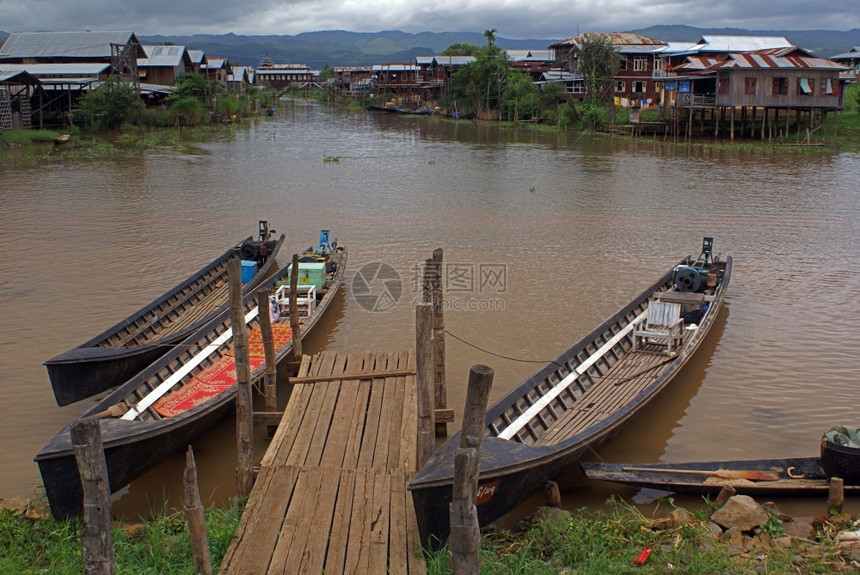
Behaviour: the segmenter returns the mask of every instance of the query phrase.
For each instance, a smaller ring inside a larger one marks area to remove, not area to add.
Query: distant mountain
[[[700,28],[677,25],[666,25],[652,27],[631,31],[648,37],[665,41],[694,42],[706,35],[763,36],[785,37],[791,44],[814,52],[816,56],[828,58],[837,54],[847,52],[851,47],[860,45],[860,28],[847,31],[810,30],[791,31],[787,30],[750,30],[731,28]]]
[[[437,33],[425,32],[414,34],[397,31],[387,31],[375,33],[360,33],[338,30],[302,33],[294,36],[285,35],[247,36],[231,34],[218,35],[166,36],[139,36],[140,41],[149,44],[162,44],[168,42],[194,49],[202,49],[207,55],[222,57],[238,65],[257,66],[266,55],[275,63],[302,63],[319,70],[327,64],[333,66],[355,66],[385,63],[404,63],[413,61],[416,56],[425,56],[438,54],[454,43],[466,43],[481,46],[487,44],[483,33]],[[548,39],[516,40],[496,37],[496,44],[504,49],[544,49],[556,40]]]

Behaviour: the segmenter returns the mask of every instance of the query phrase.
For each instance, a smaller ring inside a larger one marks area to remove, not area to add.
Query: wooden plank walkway
[[[221,564],[220,573],[231,575],[299,573],[391,573],[426,573],[411,495],[405,487],[416,471],[417,435],[417,398],[414,352],[343,355],[325,351],[311,358],[304,356],[296,381],[319,379],[316,383],[295,384],[279,426],[263,459],[236,535]]]

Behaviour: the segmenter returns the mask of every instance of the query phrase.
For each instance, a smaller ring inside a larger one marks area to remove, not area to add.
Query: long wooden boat
[[[182,342],[130,380],[112,392],[81,417],[99,419],[111,492],[115,492],[145,473],[172,452],[182,448],[234,409],[236,389],[236,369],[232,354],[233,346],[229,307],[208,323],[206,327]],[[59,519],[79,513],[82,505],[82,490],[70,436],[70,426],[65,426],[35,455],[53,515]],[[324,254],[308,253],[302,259],[311,261],[308,266],[322,265],[325,276],[320,290],[312,279],[309,286],[299,285],[298,295],[302,339],[310,332],[332,302],[343,281],[347,255],[345,248],[339,247]],[[243,297],[247,325],[253,382],[263,377],[265,371],[263,347],[258,326],[256,292]],[[269,290],[280,314],[287,313],[289,296],[288,265],[272,275],[260,288]],[[291,357],[292,341],[289,318],[272,312],[277,363]],[[299,260],[300,279],[305,266]]]
[[[705,238],[702,253],[695,262],[689,257],[667,270],[658,280],[601,325],[487,410],[476,502],[479,523],[484,526],[513,509],[559,472],[574,465],[586,450],[610,438],[663,390],[700,346],[720,310],[731,275],[732,258],[721,261],[712,255],[713,238]],[[453,460],[461,438],[457,432],[422,467],[409,485],[424,544],[436,546],[445,542],[449,532],[449,504],[452,500]],[[667,340],[645,336],[659,331],[655,325],[645,325],[651,307],[653,312],[671,308],[678,302],[685,315],[684,328],[673,334],[677,347],[667,353]]]
[[[237,259],[244,260],[243,273],[249,276],[243,286],[243,291],[248,294],[277,268],[276,256],[284,240],[284,234],[273,240],[274,230],[270,230],[266,221],[259,221],[259,239],[249,236],[228,249],[213,261],[155,300],[88,341],[45,362],[57,404],[62,406],[99,394],[124,382],[165,353],[174,345],[195,332],[226,308],[227,276],[230,262]]]
[[[665,463],[626,463],[580,462],[580,467],[589,479],[606,481],[671,492],[707,495],[716,495],[726,485],[731,485],[737,493],[750,495],[789,496],[828,495],[829,487],[829,475],[823,470],[821,458],[816,457],[797,458]],[[860,485],[847,485],[843,486],[846,493],[860,494]],[[758,472],[775,473],[775,480],[757,478]]]

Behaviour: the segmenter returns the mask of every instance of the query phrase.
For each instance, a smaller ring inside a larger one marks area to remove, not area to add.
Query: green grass
[[[28,519],[16,512],[5,511],[0,514],[0,573],[27,575],[33,574],[78,575],[84,571],[80,538],[81,520]],[[166,506],[157,517],[132,528],[124,529],[119,524],[111,531],[115,556],[116,572],[140,575],[192,575],[194,571],[191,546],[183,513],[169,510]],[[235,533],[241,514],[241,501],[235,500],[227,509],[209,508],[206,513],[208,538],[213,571],[217,570],[218,565]]]
[[[829,523],[819,527],[817,544],[794,539],[789,549],[765,543],[748,553],[734,554],[728,542],[715,538],[707,528],[707,513],[692,513],[689,523],[674,527],[659,528],[635,508],[614,498],[610,512],[582,509],[566,514],[543,514],[541,519],[525,524],[523,530],[516,533],[504,530],[485,532],[481,540],[480,573],[486,575],[506,574],[553,575],[596,575],[646,573],[723,574],[770,573],[860,573],[860,564],[835,543],[835,525]],[[451,573],[449,549],[445,548],[426,556],[429,575],[446,575]],[[780,522],[773,518],[760,528],[764,538],[781,536]],[[643,565],[635,565],[635,559],[646,549],[652,549]],[[851,525],[850,520],[843,519],[842,526]]]

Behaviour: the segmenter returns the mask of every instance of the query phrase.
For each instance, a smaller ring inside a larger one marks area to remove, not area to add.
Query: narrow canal
[[[642,142],[424,118],[328,110],[313,103],[299,102],[185,155],[166,150],[134,158],[53,163],[49,165],[7,164],[0,167],[0,403],[0,498],[31,495],[40,482],[33,456],[56,431],[93,404],[89,400],[60,409],[54,402],[43,361],[91,338],[202,266],[265,219],[288,239],[281,260],[315,242],[322,227],[350,250],[346,288],[305,345],[306,354],[327,348],[345,352],[404,350],[413,345],[417,265],[441,246],[449,266],[446,317],[450,406],[461,412],[469,366],[482,362],[496,369],[492,402],[603,321],[683,255],[697,255],[704,235],[715,237],[715,252],[734,257],[734,271],[723,316],[701,351],[663,395],[615,439],[588,458],[646,462],[818,455],[820,434],[834,424],[858,426],[857,405],[860,260],[860,154],[789,149],[778,153]],[[227,421],[194,444],[204,497],[221,502],[234,491],[235,455],[233,421]],[[132,516],[160,509],[164,498],[180,503],[182,455],[166,462],[118,495],[114,510]],[[402,288],[398,302],[385,311],[367,311],[353,298],[351,280],[361,270],[383,261],[397,270]],[[564,501],[569,507],[599,507],[610,493],[632,496],[637,491],[589,484],[574,470],[564,478]],[[484,269],[502,270],[492,284],[480,280]],[[802,502],[788,502],[785,510],[806,511]]]

